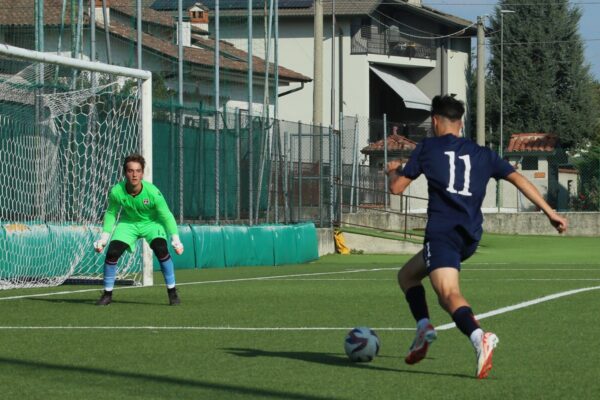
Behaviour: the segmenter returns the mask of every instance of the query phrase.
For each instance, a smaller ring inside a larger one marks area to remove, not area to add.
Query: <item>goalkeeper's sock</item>
[[[113,290],[115,281],[116,279],[116,274],[117,266],[118,265],[114,264],[105,263],[104,266],[104,280],[103,278],[104,286],[104,290],[109,292]]]
[[[163,275],[167,288],[171,289],[175,287],[175,280],[174,265],[171,257],[169,255],[163,260],[159,260],[161,271]]]

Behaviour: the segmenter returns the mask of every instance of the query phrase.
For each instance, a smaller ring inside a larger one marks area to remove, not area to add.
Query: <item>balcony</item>
[[[420,39],[405,35],[400,32],[399,28],[395,26],[385,27],[374,25],[364,25],[353,25],[351,47],[351,54],[373,54],[432,60],[436,60],[437,48],[435,40]]]

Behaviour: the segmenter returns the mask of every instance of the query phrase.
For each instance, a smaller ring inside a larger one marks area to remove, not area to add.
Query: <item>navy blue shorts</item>
[[[468,259],[476,250],[479,242],[471,238],[465,233],[458,230],[453,230],[443,233],[433,233],[427,234],[424,241],[423,256],[426,265],[427,273],[437,268],[444,267],[453,267],[460,270],[461,261]]]

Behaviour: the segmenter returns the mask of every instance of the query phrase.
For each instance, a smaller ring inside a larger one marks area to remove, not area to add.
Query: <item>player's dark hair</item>
[[[465,108],[463,102],[458,100],[453,97],[448,95],[443,96],[439,96],[439,95],[434,97],[432,101],[431,114],[432,116],[437,115],[445,117],[453,121],[460,120],[465,112]]]
[[[143,156],[139,154],[135,153],[126,157],[123,164],[123,173],[126,173],[127,164],[130,162],[137,162],[141,165],[142,169],[142,172],[145,168],[145,160]]]

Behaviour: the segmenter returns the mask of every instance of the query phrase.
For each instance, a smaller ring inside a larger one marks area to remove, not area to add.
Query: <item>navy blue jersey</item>
[[[503,160],[493,150],[478,145],[473,141],[450,134],[437,137],[427,138],[420,142],[412,153],[408,162],[403,169],[403,175],[410,179],[415,179],[423,173],[428,181],[428,219],[426,234],[446,232],[460,226],[472,239],[477,240],[481,239],[483,217],[481,211],[481,206],[485,196],[488,182],[491,178],[500,179],[506,177],[515,170],[509,163]]]

